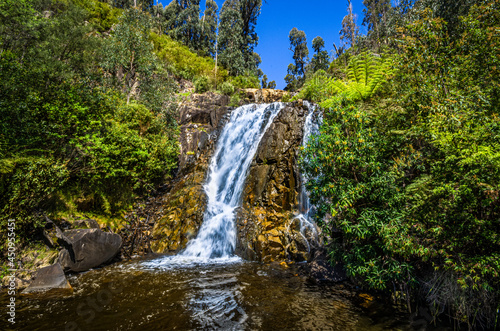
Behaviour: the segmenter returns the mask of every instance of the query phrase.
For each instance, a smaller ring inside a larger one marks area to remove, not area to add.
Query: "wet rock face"
[[[310,259],[310,246],[306,237],[300,232],[300,228],[294,218],[298,205],[298,192],[300,185],[299,171],[297,165],[298,152],[302,142],[304,124],[308,109],[299,103],[293,103],[282,109],[280,113],[264,136],[260,144],[247,179],[243,199],[243,205],[238,212],[237,219],[238,237],[237,254],[247,259],[258,260],[265,262],[288,259],[302,261]]]
[[[206,151],[211,149],[214,140],[212,135],[219,129],[219,125],[224,117],[228,112],[229,97],[224,95],[220,95],[209,92],[204,94],[192,94],[188,100],[182,103],[179,108],[180,140],[179,173],[184,173],[189,171],[200,162],[200,157],[207,155]]]
[[[202,223],[207,201],[203,186],[205,182],[211,157],[215,147],[217,137],[224,124],[230,109],[228,105],[229,97],[212,93],[192,95],[180,105],[179,113],[180,133],[180,153],[178,174],[171,184],[168,193],[159,198],[162,207],[154,213],[156,219],[153,231],[153,239],[151,243],[151,248],[155,253],[176,252],[184,248],[189,240],[195,238]]]

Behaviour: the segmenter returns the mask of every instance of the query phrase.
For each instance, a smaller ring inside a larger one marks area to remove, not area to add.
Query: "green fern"
[[[346,97],[354,101],[361,100],[365,100],[375,94],[394,72],[393,67],[393,59],[390,57],[383,58],[366,52],[352,58],[347,69],[347,81],[335,80],[330,81],[327,88],[330,95],[337,94],[345,94]]]

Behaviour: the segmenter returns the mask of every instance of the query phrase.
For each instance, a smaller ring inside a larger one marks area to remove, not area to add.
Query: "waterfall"
[[[311,206],[309,195],[305,186],[307,179],[304,175],[300,174],[300,178],[301,182],[299,198],[299,210],[300,214],[296,217],[300,222],[300,232],[307,242],[309,246],[309,252],[310,250],[310,245],[311,241],[318,242],[318,232],[316,224],[312,220],[314,212],[314,206]],[[306,147],[311,136],[319,133],[319,128],[322,121],[321,113],[316,112],[316,106],[304,100],[304,104],[308,107],[309,111],[304,126],[304,133],[302,142],[302,146]]]
[[[232,256],[236,243],[236,231],[234,219],[235,208],[239,206],[248,170],[256,152],[260,141],[268,128],[283,106],[282,102],[273,104],[247,105],[234,110],[229,121],[224,128],[218,141],[216,150],[211,160],[208,179],[205,185],[205,191],[208,197],[208,201],[203,223],[196,239],[189,242],[186,248],[180,255],[186,257],[205,259],[222,258]]]

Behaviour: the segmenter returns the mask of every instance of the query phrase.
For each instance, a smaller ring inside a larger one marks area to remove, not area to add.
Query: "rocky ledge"
[[[300,231],[300,220],[296,219],[298,206],[298,198],[301,183],[297,166],[298,152],[301,145],[305,120],[309,109],[300,102],[286,104],[269,128],[261,141],[247,177],[242,206],[237,213],[237,229],[238,233],[237,254],[247,259],[263,261],[288,260],[302,261],[311,259],[318,245],[318,234],[313,231]],[[224,96],[208,93],[203,95],[192,94],[181,106],[180,113],[181,135],[180,139],[181,149],[178,174],[169,186],[165,193],[149,204],[156,206],[153,210],[146,211],[147,217],[152,216],[154,225],[152,233],[151,250],[157,253],[176,252],[185,248],[188,241],[195,238],[202,223],[206,205],[206,197],[203,186],[205,182],[211,157],[214,151],[218,136],[228,118],[232,108],[228,107],[229,99]],[[249,100],[273,102],[283,97],[283,91],[263,90],[246,90]]]

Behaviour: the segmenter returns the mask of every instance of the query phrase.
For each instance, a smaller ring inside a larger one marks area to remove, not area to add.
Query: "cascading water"
[[[299,198],[299,208],[300,214],[296,217],[300,222],[300,231],[306,240],[309,246],[309,252],[311,241],[316,243],[319,241],[318,236],[318,232],[316,224],[311,220],[314,213],[314,209],[310,202],[309,195],[305,186],[307,179],[303,174],[300,175],[301,183],[301,188]],[[304,126],[304,133],[302,142],[302,146],[306,148],[311,136],[319,133],[319,128],[322,121],[321,114],[316,111],[316,106],[304,100],[304,104],[308,107],[309,111]]]
[[[151,268],[175,271],[210,267],[211,271],[217,272],[217,266],[229,266],[233,263],[241,263],[241,259],[233,255],[236,243],[236,231],[234,219],[234,210],[239,206],[248,170],[263,136],[284,105],[281,103],[258,105],[246,105],[233,111],[219,138],[216,150],[211,160],[208,179],[204,187],[208,201],[203,223],[196,238],[189,242],[185,250],[178,255],[147,262],[142,265]],[[192,318],[205,329],[241,329],[247,318],[245,311],[240,305],[241,289],[235,276],[231,274],[215,277],[209,274],[192,280],[190,287],[194,291],[187,297],[189,310],[193,313]]]
[[[234,221],[234,210],[239,205],[248,169],[257,150],[260,140],[283,106],[280,102],[269,105],[265,104],[261,105],[249,105],[238,108],[232,114],[229,122],[223,130],[215,153],[211,160],[210,173],[205,189],[208,199],[207,208],[202,226],[196,239],[190,242],[181,256],[194,257],[205,259],[227,257],[233,254],[236,242],[236,233]]]
[[[149,264],[154,267],[167,267],[173,263],[194,262],[229,262],[228,258],[232,256],[236,245],[236,232],[234,218],[234,211],[239,205],[249,167],[257,150],[260,141],[267,130],[283,106],[282,102],[273,104],[251,105],[245,105],[233,111],[229,120],[219,137],[216,150],[211,160],[208,179],[204,187],[207,195],[208,201],[203,223],[196,238],[189,242],[185,250],[176,256],[158,261]]]

